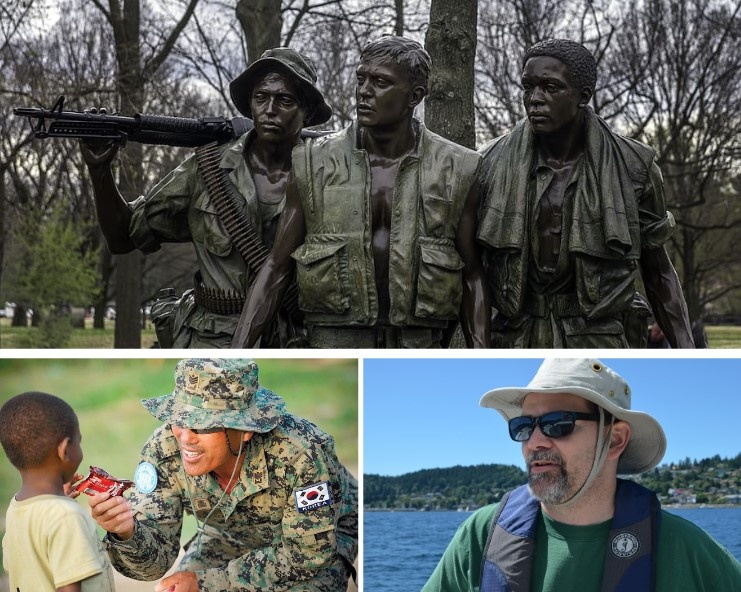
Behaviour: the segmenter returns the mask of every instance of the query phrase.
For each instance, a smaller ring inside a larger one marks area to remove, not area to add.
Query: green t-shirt
[[[687,520],[662,510],[659,525],[656,592],[741,592],[741,564],[724,548],[703,530]],[[541,513],[536,533],[536,543],[530,592],[561,592],[565,590],[600,591],[607,538],[611,522],[587,526],[574,526],[555,522]],[[422,592],[479,592],[481,563],[491,521],[498,505],[491,505],[478,510],[460,526]]]

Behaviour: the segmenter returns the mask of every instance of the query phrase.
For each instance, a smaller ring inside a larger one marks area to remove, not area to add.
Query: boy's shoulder
[[[19,501],[13,497],[8,507],[8,515],[13,514],[20,517],[26,516],[41,515],[43,523],[50,525],[61,519],[74,515],[88,516],[82,506],[75,500],[63,495],[41,494]]]

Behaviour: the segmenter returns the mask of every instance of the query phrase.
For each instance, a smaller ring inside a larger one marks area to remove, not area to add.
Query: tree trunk
[[[99,257],[100,293],[94,305],[95,311],[93,321],[93,328],[98,329],[104,329],[105,325],[105,318],[113,268],[112,256],[99,231],[98,233]]]
[[[124,0],[124,11],[112,10],[119,0],[110,0],[118,69],[117,81],[120,98],[120,109],[122,113],[136,113],[143,112],[144,82],[141,69],[140,34],[140,0]],[[128,254],[115,256],[116,272],[116,324],[114,340],[114,348],[141,348],[139,313],[141,296],[142,255],[138,250]],[[142,151],[140,144],[131,143],[121,153],[122,166],[119,182],[119,188],[124,198],[130,201],[137,196],[141,185]]]
[[[12,325],[14,327],[27,327],[28,325],[27,309],[21,304],[16,303],[13,314]]]
[[[246,39],[248,54],[248,63],[252,63],[261,56],[265,50],[280,46],[283,21],[282,17],[280,0],[238,0],[236,7],[236,14]]]
[[[0,166],[0,287],[2,284],[2,273],[4,268],[5,254],[5,240],[8,227],[6,211],[7,192],[6,187],[6,176],[7,166],[4,164]],[[0,302],[0,306],[4,306],[4,302]]]
[[[144,111],[145,86],[148,80],[152,78],[171,51],[177,38],[192,15],[198,0],[190,0],[181,18],[165,40],[158,54],[148,62],[147,71],[142,70],[140,0],[109,0],[109,13],[106,15],[113,29],[118,70],[117,80],[121,112],[127,115]],[[138,251],[115,257],[116,267],[116,327],[114,341],[114,348],[141,348],[140,310],[142,302],[142,254]],[[122,164],[119,188],[125,199],[132,200],[141,192],[143,155],[142,144],[132,143],[121,154]]]
[[[696,274],[697,270],[695,258],[695,243],[694,230],[685,227],[676,230],[682,234],[682,278],[681,283],[688,310],[688,315],[691,321],[701,320],[702,316],[702,308],[700,295],[697,291],[701,288],[696,281]]]
[[[430,22],[425,41],[426,48],[432,59],[429,93],[425,105],[425,122],[429,129],[455,142],[470,148],[475,148],[475,127],[473,97],[474,83],[474,64],[477,34],[477,0],[431,0]],[[457,115],[451,118],[451,112]]]
[[[395,0],[395,13],[396,17],[395,24],[395,30],[394,34],[397,36],[404,36],[404,0]]]

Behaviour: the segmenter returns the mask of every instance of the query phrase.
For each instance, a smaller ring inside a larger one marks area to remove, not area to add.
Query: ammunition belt
[[[224,315],[240,315],[245,301],[245,295],[239,293],[235,291],[207,287],[201,282],[197,276],[195,281],[194,296],[196,304],[201,307],[212,313]]]
[[[219,167],[221,157],[216,141],[196,149],[196,158],[198,167],[208,191],[210,197],[227,232],[236,246],[238,251],[250,269],[256,274],[263,265],[269,254],[268,249],[254,231],[236,203],[237,197],[225,171]],[[281,304],[282,308],[288,312],[292,317],[298,314],[298,293],[295,280],[289,286]],[[232,298],[234,295],[228,293],[227,297]]]

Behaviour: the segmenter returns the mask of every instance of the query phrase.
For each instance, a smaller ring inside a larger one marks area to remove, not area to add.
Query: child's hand
[[[73,477],[69,483],[64,483],[63,488],[64,494],[72,499],[76,499],[80,495],[80,491],[73,491],[74,484],[80,481],[84,476],[76,472]]]

